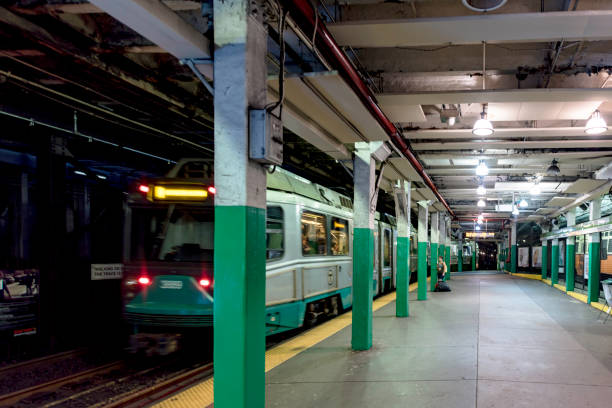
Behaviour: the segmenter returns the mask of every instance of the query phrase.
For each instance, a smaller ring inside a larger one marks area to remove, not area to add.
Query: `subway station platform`
[[[417,301],[415,292],[411,293],[410,318],[395,318],[395,293],[375,301],[373,348],[358,353],[350,349],[351,331],[349,313],[309,331],[268,352],[266,356],[266,406],[299,408],[320,407],[480,407],[603,407],[612,405],[612,321],[603,326],[596,310],[538,281],[505,275],[483,273],[452,277],[450,293],[428,293],[428,301]],[[212,381],[170,398],[157,406],[165,407],[209,406],[212,402]]]

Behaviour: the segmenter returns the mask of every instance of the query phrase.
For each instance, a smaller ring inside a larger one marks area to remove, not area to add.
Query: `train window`
[[[348,225],[348,221],[336,217],[332,217],[331,220],[330,230],[331,240],[331,255],[348,255],[349,253]]]
[[[303,255],[323,255],[327,254],[326,216],[309,212],[303,212],[301,218],[302,240],[302,249]]]
[[[284,252],[283,214],[283,211],[281,207],[276,206],[267,207],[266,218],[266,258],[269,260],[281,258]]]
[[[383,251],[383,267],[390,267],[391,265],[391,234],[390,230],[386,229],[384,230]]]

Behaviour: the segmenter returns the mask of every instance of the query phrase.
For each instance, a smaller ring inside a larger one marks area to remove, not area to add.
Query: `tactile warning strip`
[[[269,371],[300,353],[338,332],[352,323],[352,312],[348,312],[342,315],[305,332],[295,337],[288,341],[271,348],[266,352],[265,359],[265,372]],[[205,408],[211,406],[214,401],[214,377],[187,389],[157,404],[152,406],[156,408]],[[373,312],[381,308],[392,302],[396,299],[396,293],[394,292],[387,295],[380,297],[373,302]],[[417,283],[410,284],[409,291],[411,292],[417,289]]]

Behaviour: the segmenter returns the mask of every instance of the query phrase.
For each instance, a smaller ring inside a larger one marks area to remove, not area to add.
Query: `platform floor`
[[[394,301],[374,314],[374,345],[370,351],[354,352],[350,350],[350,326],[302,352],[267,373],[266,399],[268,407],[306,408],[311,407],[453,407],[612,407],[612,317],[605,326],[597,318],[598,311],[538,281],[502,275],[478,274],[452,277],[452,293],[428,293],[428,301],[416,302],[416,293],[411,293],[410,318],[396,319]]]

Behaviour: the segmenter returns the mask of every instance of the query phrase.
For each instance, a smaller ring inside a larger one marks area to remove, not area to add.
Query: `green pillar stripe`
[[[546,279],[547,275],[548,263],[548,246],[542,246],[542,252],[541,256],[542,258],[541,275],[542,279]]]
[[[462,272],[463,268],[463,264],[462,249],[462,245],[458,246],[458,260],[457,264],[458,272]]]
[[[475,241],[473,244],[473,248],[471,262],[472,271],[475,271],[476,269],[476,255],[477,257],[476,250],[476,244]]]
[[[552,245],[551,252],[551,285],[557,284],[558,282],[559,260],[559,249],[558,245]]]
[[[396,287],[396,317],[407,317],[409,314],[409,282],[410,278],[409,259],[409,251],[410,245],[408,237],[397,237],[397,264]]]
[[[418,242],[418,254],[417,258],[418,260],[417,275],[418,281],[418,285],[417,300],[427,300],[427,242]],[[433,275],[432,280],[433,282]]]
[[[575,245],[569,243],[566,247],[566,258],[565,256],[566,262],[566,291],[574,291],[575,287]]]
[[[512,273],[516,273],[517,271],[517,245],[512,245],[511,248],[511,271]]]
[[[215,391],[215,405],[229,407],[265,406],[265,368],[265,290],[266,282],[265,259],[265,209],[246,206],[215,206],[214,297],[214,339],[216,346],[214,350]]]
[[[372,322],[373,270],[374,256],[373,252],[374,244],[374,238],[373,231],[368,228],[354,228],[354,235],[353,258],[353,303],[352,348],[355,350],[366,350],[372,347]]]
[[[450,262],[451,250],[450,246],[445,246],[445,261],[447,268],[447,272],[445,276],[445,281],[447,281],[450,279],[451,271],[451,264]]]
[[[599,288],[600,274],[600,242],[589,242],[589,271],[588,286],[587,303],[595,302],[599,302],[599,296],[600,292]]]
[[[437,282],[437,261],[438,243],[431,243],[430,246],[430,290],[433,291]],[[420,254],[419,257],[420,260]]]

